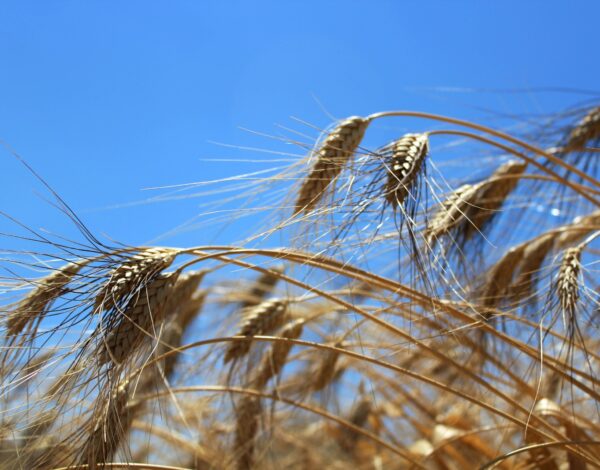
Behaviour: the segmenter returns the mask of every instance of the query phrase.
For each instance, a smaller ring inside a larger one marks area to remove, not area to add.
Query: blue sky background
[[[534,92],[511,93],[498,90],[562,87],[584,90],[599,90],[598,32],[599,1],[373,1],[367,2],[317,1],[6,1],[0,3],[0,138],[25,158],[75,209],[94,232],[131,244],[153,240],[201,212],[198,199],[131,205],[157,194],[142,188],[216,179],[270,166],[266,164],[202,161],[209,158],[269,158],[264,154],[223,147],[213,142],[280,150],[278,142],[240,129],[248,128],[269,134],[282,134],[279,124],[303,131],[308,130],[289,117],[293,115],[323,128],[330,123],[329,113],[337,118],[387,109],[413,109],[491,121],[493,112],[550,112],[588,97],[576,93]],[[0,208],[33,226],[69,234],[68,221],[43,200],[41,186],[19,165],[5,148],[0,148]],[[197,229],[168,238],[165,243],[193,245],[209,242],[209,234]],[[6,221],[0,221],[1,231],[14,231]]]

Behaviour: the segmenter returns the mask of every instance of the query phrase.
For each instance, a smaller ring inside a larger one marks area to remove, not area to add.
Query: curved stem
[[[455,135],[469,138],[483,142],[498,148],[514,155],[533,165],[540,170],[553,176],[559,182],[567,186],[597,206],[600,206],[600,201],[590,196],[581,190],[582,185],[575,185],[568,180],[562,177],[552,170],[545,167],[533,159],[507,146],[482,136],[468,132],[463,131],[443,130],[433,131],[426,133],[429,135]],[[594,192],[596,194],[600,194],[600,192],[589,188],[590,192]]]
[[[344,419],[330,413],[323,409],[306,404],[274,394],[264,392],[257,390],[237,387],[212,385],[214,386],[191,386],[171,388],[167,391],[163,391],[144,395],[139,399],[150,398],[157,398],[161,396],[167,396],[173,393],[200,392],[217,392],[234,393],[268,399],[281,402],[318,415],[334,422],[366,437],[405,459],[419,468],[425,469],[425,467],[413,458],[410,453],[391,444],[383,440],[375,434]]]
[[[474,129],[492,135],[520,146],[576,174],[585,180],[600,188],[600,181],[591,177],[585,173],[551,154],[540,149],[522,140],[500,131],[495,130],[488,127],[465,120],[429,113],[410,111],[387,111],[385,112],[380,112],[369,115],[366,119],[371,120],[387,117],[413,117],[434,120],[453,124]]]

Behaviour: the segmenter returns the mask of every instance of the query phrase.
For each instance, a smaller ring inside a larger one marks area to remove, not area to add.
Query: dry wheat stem
[[[343,263],[331,258],[321,255],[308,254],[290,249],[280,250],[239,248],[228,246],[205,246],[189,249],[189,254],[200,255],[192,262],[196,263],[215,258],[223,260],[225,264],[230,263],[260,272],[269,271],[259,266],[224,256],[226,255],[260,255],[289,261],[322,269],[332,273],[340,274],[362,282],[367,282],[374,286],[405,297],[426,308],[432,307],[440,312],[444,312],[461,322],[469,323],[473,320],[465,313],[453,307],[450,303],[429,296],[398,282],[358,268],[348,263]],[[362,310],[356,310],[356,307],[337,297],[333,297],[328,293],[290,277],[282,274],[281,280],[332,301],[342,307],[362,314]],[[533,358],[537,358],[537,352],[529,348],[505,334],[492,327],[483,324],[480,326],[490,334],[497,337],[508,345],[516,348]],[[397,330],[394,326],[364,311],[365,317],[394,333],[402,334],[402,331]],[[209,254],[205,251],[220,250],[220,252]]]
[[[214,338],[190,343],[179,348],[179,352],[198,347],[236,340],[271,342],[283,341],[290,342],[297,345],[310,347],[348,356],[352,358],[379,366],[417,380],[438,389],[452,394],[477,406],[516,424],[520,427],[545,439],[564,438],[560,431],[542,419],[530,415],[530,410],[522,407],[516,402],[509,403],[515,408],[521,411],[528,421],[522,420],[510,413],[506,412],[463,391],[454,388],[444,383],[412,370],[372,357],[346,349],[324,344],[298,339],[285,339],[277,337],[261,336],[255,336],[251,338],[240,338],[234,337]],[[155,394],[141,396],[140,400],[161,396],[168,392],[159,392]],[[174,352],[170,351],[150,361],[146,367]],[[536,422],[555,435],[548,434],[544,431],[535,427]],[[190,387],[169,389],[171,393],[180,390],[186,391]],[[138,369],[129,376],[134,378],[143,369]],[[551,357],[544,357],[548,362],[547,366],[552,367]],[[575,382],[570,376],[565,377],[571,381]],[[535,357],[539,357],[539,353],[535,352]],[[194,392],[196,386],[189,390]],[[589,389],[584,391],[589,393]]]
[[[564,168],[596,186],[600,186],[600,181],[590,176],[559,158],[522,140],[500,131],[478,124],[468,121],[450,117],[428,113],[409,111],[387,111],[373,114],[367,117],[370,121],[377,119],[387,117],[414,117],[445,122],[469,128],[489,134],[512,143],[543,157],[555,164]],[[434,133],[430,131],[430,136]]]
[[[378,436],[360,427],[356,426],[349,421],[328,412],[320,408],[287,398],[277,394],[271,394],[257,390],[248,389],[229,386],[187,386],[185,387],[175,387],[170,390],[171,393],[215,392],[234,393],[246,395],[257,398],[264,398],[277,401],[318,415],[324,418],[332,421],[352,431],[364,436],[403,458],[414,465],[418,468],[426,469],[406,451],[383,440]],[[159,392],[151,396],[157,397],[165,395],[169,392]]]

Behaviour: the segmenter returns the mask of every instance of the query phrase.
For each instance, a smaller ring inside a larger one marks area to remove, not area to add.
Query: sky
[[[215,239],[203,229],[172,231],[201,213],[210,196],[161,201],[150,201],[166,191],[151,188],[220,179],[281,164],[273,152],[284,148],[300,157],[301,152],[267,136],[291,135],[287,128],[314,136],[319,135],[302,121],[323,129],[335,119],[390,109],[412,109],[469,118],[493,119],[502,113],[549,112],[591,97],[584,91],[598,92],[597,20],[600,13],[600,1],[366,1],[118,1],[1,1],[0,6],[0,152],[0,210],[33,227],[68,235],[72,227],[66,217],[52,206],[48,191],[11,155],[16,151],[74,210],[94,233],[132,245],[158,240],[166,244],[199,245]],[[1,232],[14,231],[11,221],[0,220]],[[238,162],[240,158],[265,162]]]

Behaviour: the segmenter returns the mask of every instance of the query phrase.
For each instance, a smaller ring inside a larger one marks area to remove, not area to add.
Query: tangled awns
[[[265,213],[265,226],[236,244],[185,247],[112,245],[97,238],[55,192],[56,203],[78,228],[81,239],[73,240],[30,229],[12,219],[26,234],[13,237],[30,246],[27,250],[3,250],[0,369],[2,375],[0,469],[144,468],[149,469],[393,469],[416,468],[439,469],[580,469],[600,467],[600,317],[597,236],[600,232],[600,185],[597,161],[600,156],[600,106],[588,102],[561,113],[538,117],[535,124],[494,127],[450,117],[410,111],[391,111],[339,120],[311,141],[294,141],[302,153],[289,166],[255,180],[229,179],[214,184],[228,197],[228,213],[239,204],[240,216]],[[401,129],[391,140],[370,145],[370,133],[385,121],[384,130]],[[228,216],[211,218],[210,224],[229,222]]]

